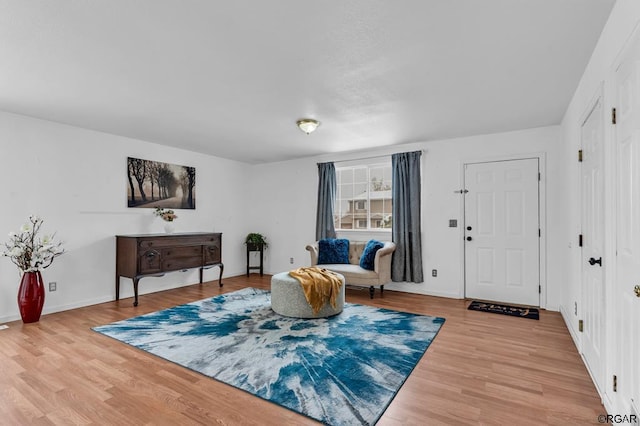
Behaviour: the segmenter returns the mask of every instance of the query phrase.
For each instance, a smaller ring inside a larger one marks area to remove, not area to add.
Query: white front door
[[[465,164],[465,221],[465,297],[500,302],[536,306],[540,305],[539,286],[539,171],[537,158],[527,159]]]
[[[619,357],[615,373],[617,377],[618,389],[617,398],[620,412],[630,413],[633,406],[636,413],[640,413],[640,294],[636,293],[635,286],[640,286],[640,36],[636,35],[635,40],[627,50],[626,56],[617,70],[615,75],[617,123],[615,127],[615,144],[617,152],[617,219],[616,242],[617,258],[614,300],[617,311],[615,317],[616,343],[617,353]]]
[[[600,96],[596,101],[581,128],[582,158],[581,168],[582,204],[582,303],[583,327],[582,353],[598,388],[602,389],[604,375],[605,325],[605,304],[604,265],[602,259],[604,248],[604,182],[603,177],[604,135],[602,100]]]

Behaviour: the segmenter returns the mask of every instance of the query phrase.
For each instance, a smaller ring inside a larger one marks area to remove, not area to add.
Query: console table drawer
[[[171,259],[190,257],[197,258],[199,263],[202,255],[202,245],[197,246],[189,246],[168,248],[162,250],[162,257],[164,261]]]
[[[202,261],[201,257],[193,258],[184,257],[184,258],[163,259],[162,266],[162,271],[174,271],[182,269],[187,269],[202,266]]]

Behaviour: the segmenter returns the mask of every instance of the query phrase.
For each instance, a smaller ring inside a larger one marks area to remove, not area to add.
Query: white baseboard
[[[581,350],[581,345],[578,333],[580,332],[574,328],[574,322],[571,321],[572,315],[568,314],[564,306],[560,306],[560,312],[578,353],[582,362],[584,365],[587,371],[598,394],[599,395],[607,413],[611,413],[613,408],[612,402],[604,391],[599,388],[586,361],[583,356]]]
[[[560,307],[560,312],[576,348],[580,354],[580,340],[578,336],[578,331],[574,329],[573,323],[571,320],[572,317],[567,312],[564,306],[562,304]]]
[[[394,282],[384,285],[385,290],[404,292],[406,293],[448,298],[455,299],[462,299],[458,293],[451,293],[435,291],[430,290],[426,289],[422,286],[411,283],[392,283]]]
[[[80,308],[97,304],[108,302],[113,300],[113,296],[103,296],[96,298],[80,301],[70,304],[66,304],[50,306],[44,306],[42,313],[43,316],[49,314]],[[0,322],[9,322],[16,321],[21,319],[21,318],[18,312],[17,314],[0,317]]]
[[[102,303],[110,302],[114,300],[114,294],[102,295],[98,297],[75,302],[70,304],[48,305],[45,303],[42,314],[43,316],[49,314],[85,307]],[[151,287],[141,285],[139,291],[140,296],[153,293],[197,284],[192,282],[188,282],[166,287]],[[125,299],[133,297],[132,285],[121,285],[121,299]],[[12,315],[0,316],[0,324],[7,322],[11,322],[21,320],[19,312]],[[225,279],[246,274],[241,272],[235,273],[223,274],[223,284]],[[218,274],[214,273],[211,277],[205,276],[205,281],[217,281]]]

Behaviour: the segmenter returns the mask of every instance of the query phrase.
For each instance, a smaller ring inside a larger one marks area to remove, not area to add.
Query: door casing
[[[602,85],[589,103],[581,122],[581,147],[583,151],[583,161],[580,165],[580,187],[581,231],[584,243],[580,250],[580,292],[578,312],[578,316],[584,320],[584,328],[580,336],[578,348],[597,388],[602,389],[605,379],[605,372],[607,333],[606,320],[607,306],[601,302],[607,298],[605,283],[605,274],[609,264],[605,250],[606,231],[605,216],[605,145],[605,122]],[[585,172],[594,169],[584,169],[595,164],[599,169],[599,181],[588,183],[597,184],[599,193],[595,197],[599,202],[594,209],[586,204],[590,195],[586,193]],[[584,129],[594,125],[599,126],[597,135],[600,139],[599,158],[594,158],[585,145]],[[589,265],[586,260],[591,257],[603,258],[602,266]],[[598,297],[590,292],[594,286],[600,293]],[[590,224],[600,229],[587,229]],[[592,223],[596,219],[598,223]]]
[[[610,358],[614,362],[607,362],[608,376],[618,376],[618,389],[614,393],[609,385],[605,387],[605,407],[613,412],[629,413],[634,409],[636,414],[640,414],[640,383],[637,379],[640,374],[640,338],[638,334],[640,327],[640,299],[633,294],[633,286],[640,283],[640,228],[637,224],[640,201],[637,188],[640,184],[638,173],[640,166],[640,70],[640,24],[638,24],[614,64],[611,78],[613,107],[617,109],[618,123],[611,126],[611,153],[615,162],[609,176],[614,189],[616,206],[612,221],[615,234],[612,261],[613,269],[610,303],[616,308],[616,315],[610,318],[608,331],[611,331]],[[630,67],[630,62],[636,65],[630,71],[635,72],[635,94],[621,99],[618,91],[621,81],[623,68]],[[630,172],[625,184],[627,188],[623,187],[620,179],[624,177],[624,172]],[[627,139],[630,148],[628,152],[621,149]],[[631,111],[625,110],[625,102],[632,103]],[[631,212],[628,216],[633,220],[626,220],[625,211]],[[622,227],[631,224],[631,230]],[[625,198],[624,189],[629,197]]]
[[[548,307],[547,298],[547,239],[546,232],[547,228],[546,223],[546,152],[532,152],[528,153],[501,156],[471,157],[460,162],[460,182],[464,183],[465,179],[465,165],[473,163],[519,160],[534,158],[538,159],[540,178],[538,187],[539,189],[539,222],[540,226],[539,251],[539,265],[540,297],[540,308],[544,309]],[[460,262],[460,275],[464,281],[465,273],[465,259],[464,226],[459,226],[459,248],[461,255],[462,262]],[[465,197],[463,193],[460,194],[460,217],[465,218]],[[465,298],[465,285],[459,287],[459,298]]]

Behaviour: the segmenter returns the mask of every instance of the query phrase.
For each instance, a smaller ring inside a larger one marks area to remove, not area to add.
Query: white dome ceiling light
[[[300,129],[301,130],[307,134],[309,134],[315,131],[320,124],[320,122],[316,120],[312,119],[301,119],[297,121],[297,125]]]

